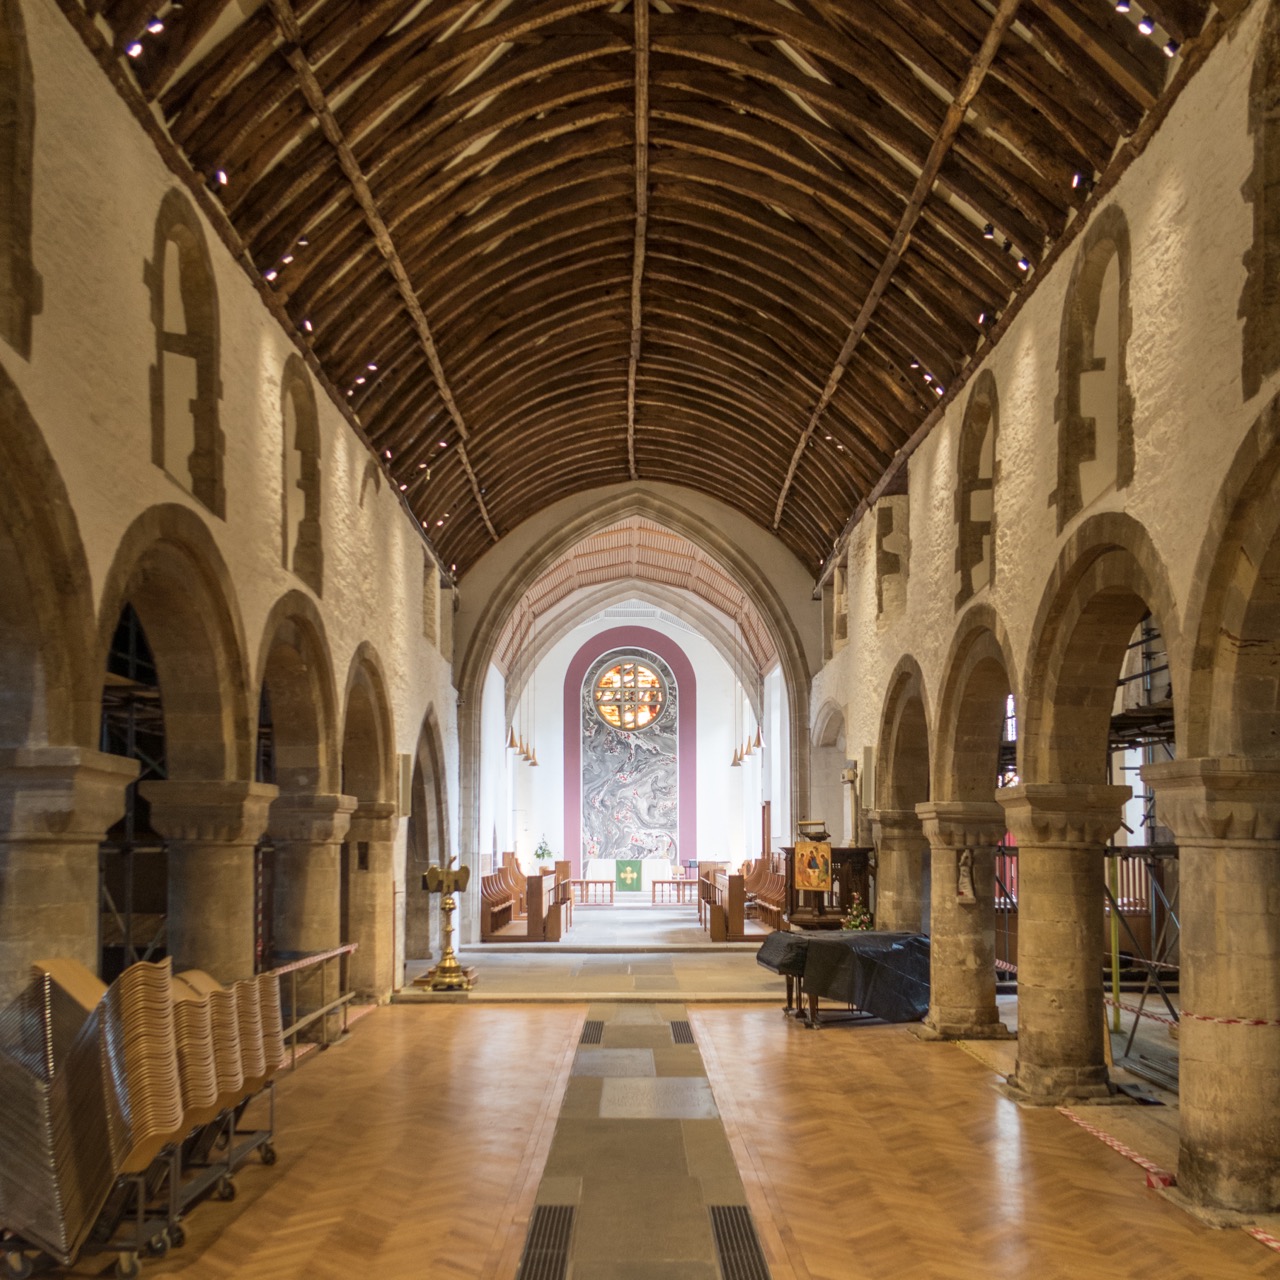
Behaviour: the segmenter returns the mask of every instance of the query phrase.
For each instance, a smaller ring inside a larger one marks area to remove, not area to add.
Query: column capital
[[[254,844],[266,829],[269,809],[279,793],[274,785],[237,780],[158,780],[141,783],[140,791],[151,807],[152,827],[167,839],[210,844]]]
[[[395,838],[398,815],[397,806],[392,802],[357,803],[351,817],[348,838],[373,842],[379,841],[390,842]]]
[[[881,832],[887,835],[919,836],[921,832],[921,821],[915,809],[878,809],[871,814],[871,819]]]
[[[923,826],[924,833],[934,847],[953,849],[967,849],[997,846],[1007,831],[1006,815],[1002,807],[995,801],[958,800],[954,801],[929,801],[916,806],[916,812]]]
[[[995,797],[1004,810],[1008,826],[1019,846],[1107,844],[1120,823],[1124,803],[1133,795],[1130,787],[1083,783],[1021,784],[999,789]]]
[[[1223,757],[1177,760],[1143,765],[1140,776],[1155,790],[1161,822],[1172,829],[1180,841],[1280,841],[1280,758]]]
[[[63,840],[80,836],[100,842],[107,827],[124,812],[126,787],[138,776],[138,761],[75,746],[43,746],[0,750],[0,829],[7,840]]]
[[[289,792],[280,794],[270,805],[269,829],[274,840],[315,844],[337,844],[346,837],[357,802],[355,797],[338,794]]]

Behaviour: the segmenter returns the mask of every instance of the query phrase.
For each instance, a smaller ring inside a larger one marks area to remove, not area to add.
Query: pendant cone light
[[[517,742],[514,726],[509,727],[509,735],[506,748],[514,750],[519,748]]]

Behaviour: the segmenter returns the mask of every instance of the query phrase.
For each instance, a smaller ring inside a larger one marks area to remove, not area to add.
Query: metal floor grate
[[[567,1273],[569,1248],[575,1211],[572,1205],[540,1205],[535,1207],[516,1280],[563,1280]]]
[[[746,1206],[732,1205],[728,1206],[708,1206],[723,1280],[771,1280],[770,1273],[762,1251],[750,1213]]]
[[[674,1044],[682,1044],[691,1045],[696,1044],[690,1022],[683,1021],[671,1021],[671,1027]]]
[[[604,1022],[599,1020],[587,1020],[584,1024],[580,1037],[579,1044],[594,1045],[601,1045],[604,1027]]]

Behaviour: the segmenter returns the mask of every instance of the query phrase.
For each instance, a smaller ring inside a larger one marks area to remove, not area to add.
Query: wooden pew
[[[503,927],[511,923],[515,902],[505,878],[499,873],[481,877],[480,923],[481,922],[481,940],[491,940],[496,938]]]
[[[741,941],[746,940],[744,878],[739,874],[731,874],[719,869],[699,878],[699,898],[700,918],[708,929],[713,941]]]
[[[775,930],[784,930],[788,928],[785,915],[787,894],[785,877],[769,870],[756,890],[755,905],[758,918]]]
[[[520,868],[516,854],[512,852],[504,852],[502,856],[502,865],[499,872],[503,877],[514,900],[513,919],[524,919],[527,914],[527,880]]]

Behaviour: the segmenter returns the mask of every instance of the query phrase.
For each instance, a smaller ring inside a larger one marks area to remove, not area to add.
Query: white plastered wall
[[[1252,210],[1241,192],[1253,165],[1253,141],[1247,130],[1248,85],[1266,6],[1255,4],[1235,32],[1225,37],[1174,106],[1156,137],[1099,207],[1118,202],[1128,221],[1132,250],[1130,301],[1133,322],[1126,369],[1134,398],[1135,476],[1126,490],[1108,489],[1058,533],[1048,496],[1057,485],[1057,436],[1054,416],[1060,325],[1071,271],[1083,237],[1079,237],[1043,281],[984,363],[996,379],[999,396],[996,583],[974,597],[993,606],[1008,631],[1017,683],[1024,675],[1037,611],[1061,546],[1082,521],[1101,511],[1124,511],[1144,527],[1168,574],[1179,624],[1183,630],[1198,555],[1209,533],[1210,512],[1239,444],[1280,381],[1273,377],[1247,402],[1242,399],[1240,298],[1245,278],[1243,259],[1252,239]],[[922,666],[932,734],[948,651],[956,628],[954,493],[960,429],[972,379],[909,462],[910,562],[905,607],[885,618],[876,617],[875,518],[865,517],[854,530],[849,547],[849,643],[815,678],[809,705],[815,719],[830,699],[845,711],[847,752],[854,761],[876,744],[890,672],[905,653]]]
[[[152,462],[148,371],[156,352],[143,264],[152,256],[155,221],[163,196],[178,184],[52,0],[22,0],[36,95],[33,257],[44,282],[44,305],[35,321],[32,357],[28,363],[0,342],[0,359],[39,424],[70,496],[90,570],[97,607],[123,532],[143,510],[160,503],[183,503],[205,521],[229,570],[252,673],[259,669],[267,614],[283,595],[304,585],[281,565],[282,370],[294,347],[262,304],[249,280],[208,226],[204,226],[217,286],[221,341],[219,421],[225,436],[226,519],[217,519]],[[443,734],[450,841],[456,850],[458,801],[456,701],[448,661],[423,638],[423,547],[387,477],[318,385],[325,588],[319,602],[340,702],[354,651],[366,640],[377,651],[387,682],[397,754],[414,752],[424,715],[432,707]],[[395,899],[402,905],[406,823],[398,824]],[[402,971],[403,920],[397,917],[397,975]]]

